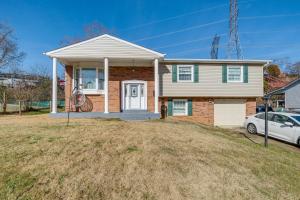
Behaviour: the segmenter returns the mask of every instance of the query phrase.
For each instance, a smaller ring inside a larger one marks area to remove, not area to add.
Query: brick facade
[[[140,80],[147,81],[147,107],[149,112],[154,112],[154,71],[153,67],[110,67],[109,72],[109,112],[121,112],[121,97],[122,81],[129,80]],[[191,121],[209,125],[214,125],[214,98],[198,97],[180,97],[187,99],[192,99],[192,116],[185,116],[175,117],[179,119]],[[104,95],[86,95],[88,104],[88,111],[97,112],[104,112]],[[73,66],[66,66],[65,73],[65,78],[66,82],[65,87],[66,111],[68,111],[69,105],[69,101],[68,100],[72,90]],[[247,98],[246,101],[246,116],[251,115],[256,113],[256,98]],[[166,106],[168,103],[168,97],[160,97],[159,100],[159,112],[163,101]],[[71,109],[74,111],[74,108]]]
[[[121,112],[121,91],[122,87],[121,82],[127,80],[140,80],[147,81],[147,107],[149,112],[154,112],[154,71],[153,67],[110,67],[109,70],[109,89],[108,87],[109,93],[109,112]],[[88,111],[97,112],[104,112],[104,95],[86,95],[89,109]],[[72,91],[73,66],[66,66],[65,73],[65,90],[66,108],[67,112],[69,108],[69,102],[68,100]],[[74,108],[71,109],[74,111]]]
[[[180,97],[182,98],[176,97],[179,99],[192,99],[192,116],[173,116],[177,119],[187,121],[191,121],[208,125],[214,125],[214,100],[213,98],[195,97]],[[246,116],[251,115],[256,113],[256,99],[254,98],[247,98],[249,99],[245,99],[246,103]],[[160,98],[160,104],[161,106],[161,102],[165,102],[166,107],[168,104],[168,98],[164,97],[166,98]]]
[[[180,120],[189,121],[191,121],[195,122],[209,125],[213,125],[214,123],[214,101],[212,98],[198,97],[177,97],[173,99],[192,99],[192,116],[173,116]],[[159,104],[161,107],[161,105],[163,101],[166,106],[168,105],[168,98],[164,97],[166,98],[160,98],[160,102]]]
[[[147,81],[147,108],[149,112],[154,112],[154,71],[153,67],[110,67],[109,72],[109,111],[112,112],[120,112],[121,108],[121,97],[122,81],[129,80],[138,80]]]
[[[256,114],[256,108],[257,104],[256,102],[256,98],[250,98],[246,100],[246,114],[247,116],[251,115]]]

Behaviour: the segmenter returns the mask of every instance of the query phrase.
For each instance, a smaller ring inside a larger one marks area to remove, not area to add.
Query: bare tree
[[[13,30],[9,27],[5,25],[0,23],[0,68],[3,67],[15,64],[18,64],[23,59],[25,55],[23,52],[19,52],[17,44],[15,39],[13,35]]]
[[[0,24],[0,69],[6,67],[11,67],[16,66],[21,62],[25,55],[24,52],[20,52],[17,45],[16,40],[13,35],[13,30],[8,26],[1,23]],[[6,112],[7,102],[7,87],[3,86],[0,86],[0,104],[2,104],[2,109],[4,113]]]
[[[111,33],[111,31],[101,23],[96,21],[93,22],[84,26],[83,29],[84,35],[83,37],[79,37],[65,36],[63,40],[60,43],[61,46],[65,46],[73,44],[84,40],[88,39],[107,33]]]
[[[27,82],[26,78],[24,78],[15,83],[14,87],[10,88],[9,89],[9,93],[13,96],[15,100],[19,102],[19,113],[21,116],[22,108],[22,107],[26,109],[24,110],[27,111],[31,108],[31,104],[34,96],[33,89],[34,91],[34,85],[30,84],[30,82]]]
[[[299,78],[300,78],[300,61],[297,62],[292,64],[288,66],[287,67],[287,68],[289,72],[289,74],[296,76]]]

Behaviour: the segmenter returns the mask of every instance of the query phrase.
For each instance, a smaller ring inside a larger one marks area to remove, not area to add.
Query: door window
[[[138,86],[136,85],[132,85],[131,88],[131,97],[137,97],[138,95]]]

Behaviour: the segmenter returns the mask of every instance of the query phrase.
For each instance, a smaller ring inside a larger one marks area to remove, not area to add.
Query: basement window
[[[188,107],[187,100],[185,99],[174,99],[173,102],[173,115],[176,116],[187,116],[188,114]]]

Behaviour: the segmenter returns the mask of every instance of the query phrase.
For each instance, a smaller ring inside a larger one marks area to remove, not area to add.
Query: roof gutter
[[[242,64],[246,63],[251,64],[264,64],[264,66],[271,63],[273,61],[271,60],[238,60],[220,59],[164,59],[164,61],[162,62],[169,63],[214,63],[218,64],[223,63],[227,64],[234,63]]]

